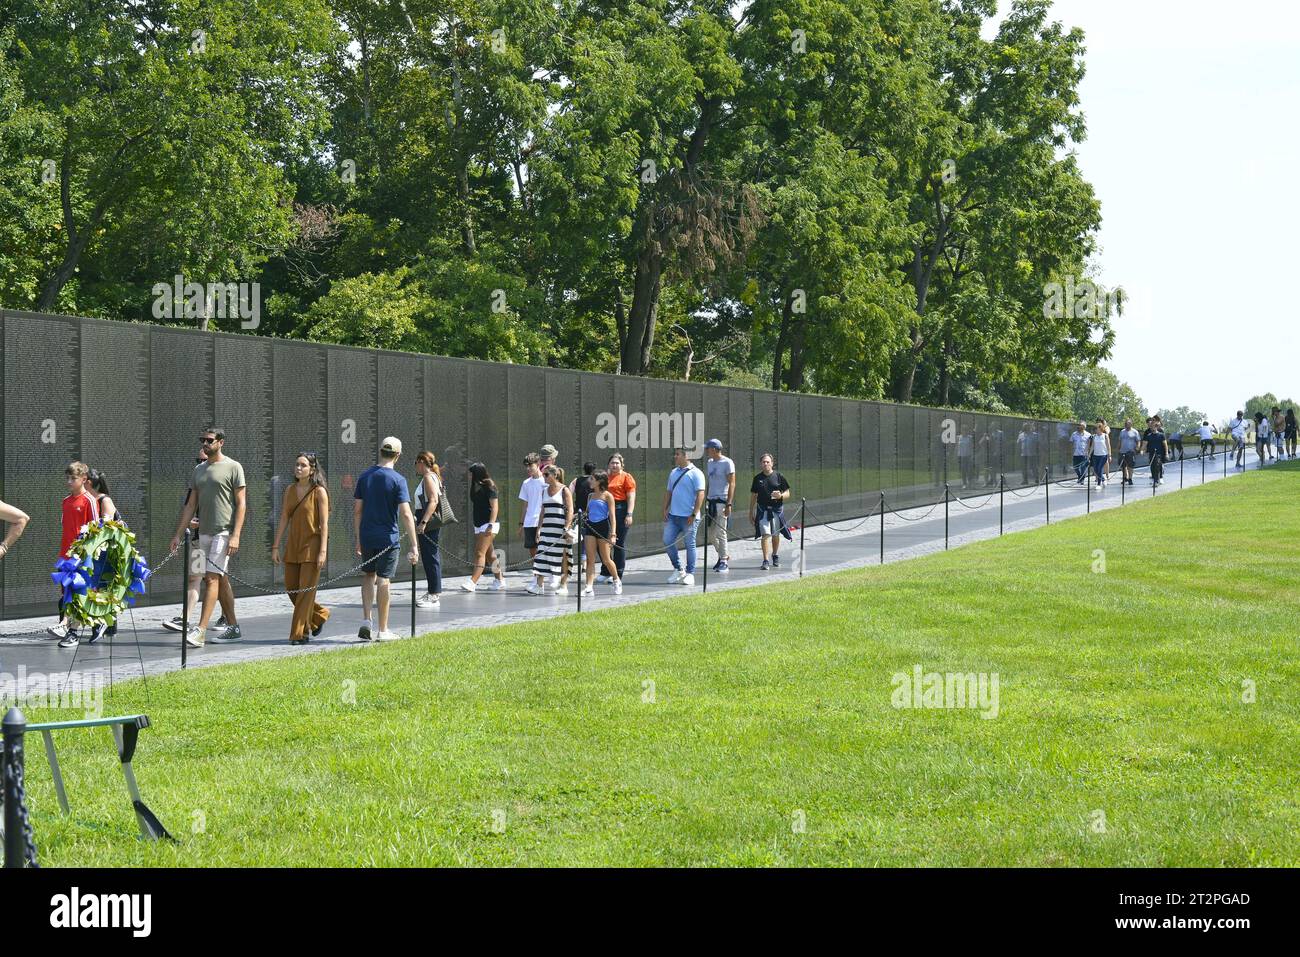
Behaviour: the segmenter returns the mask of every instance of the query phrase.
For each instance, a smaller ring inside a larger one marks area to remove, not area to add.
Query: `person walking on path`
[[[1238,410],[1228,426],[1233,444],[1233,451],[1236,468],[1244,469],[1245,448],[1248,425],[1247,421],[1244,417],[1242,411]]]
[[[196,623],[199,619],[199,604],[200,588],[204,574],[204,564],[200,561],[188,570],[188,584],[186,598],[190,624]],[[222,608],[233,605],[234,598],[231,584],[228,577],[223,576],[219,582],[219,601]],[[164,620],[160,623],[164,629],[178,632],[182,631],[184,620],[180,614],[170,619]],[[190,519],[189,526],[191,540],[197,546],[199,530],[199,519],[196,511]],[[207,446],[201,446],[195,461],[196,466],[205,463],[208,458]],[[188,505],[194,493],[192,488],[187,487],[182,503],[182,511]],[[228,627],[224,614],[217,619],[215,628],[222,629]]]
[[[98,501],[89,486],[89,467],[79,461],[72,461],[65,469],[65,476],[69,494],[62,500],[62,534],[58,556],[59,560],[68,557],[68,550],[87,525],[99,519]],[[50,637],[59,639],[59,648],[76,648],[79,643],[79,623],[66,613],[62,591],[58,601],[59,622],[46,629]],[[92,633],[91,641],[98,637],[98,633]]]
[[[722,574],[729,570],[728,525],[735,496],[736,474],[734,462],[722,453],[722,444],[719,439],[713,438],[706,442],[709,530],[708,537],[717,557],[713,570]]]
[[[765,570],[779,566],[779,544],[781,535],[793,540],[784,518],[783,504],[791,496],[790,487],[786,478],[774,469],[774,459],[771,453],[765,452],[760,458],[760,472],[755,475],[751,483],[750,520],[760,537],[763,557],[761,568]]]
[[[524,456],[523,464],[525,471],[525,476],[521,484],[518,498],[524,505],[519,525],[525,549],[529,552],[530,558],[535,558],[537,550],[537,529],[540,522],[541,510],[541,500],[545,493],[546,483],[541,477],[540,456],[533,451]]]
[[[1111,456],[1110,452],[1109,433],[1104,419],[1098,419],[1094,432],[1089,441],[1089,452],[1097,488],[1102,488],[1106,485],[1108,464]]]
[[[1083,485],[1087,476],[1089,465],[1088,450],[1091,439],[1085,421],[1081,420],[1077,423],[1075,431],[1071,434],[1072,464],[1077,477],[1076,485]]]
[[[1271,433],[1270,420],[1264,412],[1256,412],[1254,417],[1256,424],[1256,449],[1260,467],[1266,465],[1269,459],[1269,454],[1271,446]]]
[[[378,462],[363,472],[355,482],[353,520],[357,555],[363,559],[361,588],[363,621],[357,636],[363,641],[391,641],[401,637],[388,630],[391,580],[397,568],[400,543],[398,527],[399,519],[409,539],[408,560],[413,566],[419,562],[417,539],[408,486],[405,478],[396,471],[395,465],[402,452],[402,442],[390,435],[381,444]],[[376,606],[378,631],[374,630],[375,621],[371,616],[371,604]]]
[[[1285,443],[1286,427],[1285,415],[1278,406],[1274,406],[1271,413],[1270,430],[1274,444],[1276,461],[1280,461],[1284,458],[1286,447]]]
[[[548,584],[559,592],[559,576],[564,572],[564,557],[569,548],[564,539],[564,532],[573,522],[573,494],[563,482],[564,474],[557,465],[548,465],[542,472],[542,479],[546,484],[541,503],[541,520],[537,528],[537,554],[533,556],[533,579],[524,590],[531,595],[544,595]]]
[[[0,500],[0,521],[7,525],[5,537],[0,543],[0,560],[4,559],[25,530],[31,518],[25,512]]]
[[[1148,455],[1152,485],[1157,486],[1163,483],[1163,464],[1168,455],[1167,441],[1160,421],[1157,417],[1153,417],[1148,420],[1148,427],[1143,436],[1141,448]]]
[[[220,583],[227,575],[229,560],[240,550],[242,530],[246,514],[246,486],[244,470],[237,460],[224,455],[225,432],[218,428],[209,428],[203,432],[201,441],[208,454],[207,460],[194,468],[190,484],[195,494],[188,497],[171,543],[172,554],[178,549],[182,532],[197,511],[199,518],[199,553],[202,557],[204,576],[200,620],[184,638],[190,647],[201,647],[206,643],[207,631],[215,605],[220,600],[226,627],[211,639],[217,643],[240,641],[241,634],[236,615],[232,588],[227,584],[223,590]]]
[[[278,565],[283,564],[285,586],[293,603],[289,640],[291,645],[303,645],[319,634],[330,615],[329,611],[316,602],[316,587],[327,564],[329,502],[325,479],[315,454],[303,452],[296,457],[293,470],[296,481],[285,491],[272,549],[272,563]],[[283,553],[280,548],[287,528],[288,534]]]
[[[705,498],[706,480],[702,472],[689,460],[687,451],[682,447],[674,451],[675,468],[669,474],[663,509],[664,528],[663,542],[674,572],[668,579],[668,584],[694,585],[698,525]],[[676,542],[684,535],[686,552],[686,568],[682,567]]]
[[[616,546],[613,551],[614,569],[604,569],[605,573],[597,580],[602,583],[623,578],[627,559],[626,543],[633,525],[637,492],[635,479],[625,468],[624,460],[621,454],[615,452],[608,461],[608,488],[615,501],[615,516]]]
[[[1119,439],[1121,467],[1121,484],[1133,485],[1133,476],[1136,452],[1141,443],[1141,434],[1133,427],[1131,419],[1126,418]]]
[[[1288,458],[1295,459],[1297,455],[1297,420],[1294,408],[1288,408],[1284,416],[1285,444]]]
[[[479,461],[469,466],[469,478],[472,521],[474,526],[474,564],[469,579],[459,585],[463,591],[476,592],[479,580],[488,564],[492,561],[494,580],[489,590],[503,591],[505,587],[502,567],[495,561],[493,545],[495,537],[500,532],[498,490],[485,465]]]
[[[439,544],[441,528],[435,521],[436,515],[443,492],[440,469],[432,451],[423,451],[416,457],[416,470],[420,477],[415,496],[415,519],[421,560],[426,578],[427,591],[416,602],[422,608],[434,607],[439,603],[442,589],[442,580]]]
[[[598,556],[603,568],[612,570],[613,519],[615,514],[615,502],[608,489],[608,472],[596,469],[589,478],[590,489],[585,512],[585,547],[586,557],[585,584],[582,592],[583,596],[595,594],[593,584]],[[618,576],[613,576],[611,581],[614,595],[622,595],[622,582]]]

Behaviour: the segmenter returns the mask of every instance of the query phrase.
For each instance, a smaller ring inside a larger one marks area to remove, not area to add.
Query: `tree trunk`
[[[781,323],[775,352],[771,387],[773,391],[781,391],[783,379],[783,372],[782,368],[785,351],[787,347],[792,310],[792,296],[787,293],[783,306]]]
[[[951,325],[945,327],[943,348],[940,367],[939,392],[939,405],[945,407],[949,406],[949,397],[951,380],[950,367],[950,360],[953,354],[953,334]]]
[[[806,353],[805,348],[807,324],[806,314],[792,322],[789,350],[790,354],[789,365],[785,376],[787,390],[793,392],[803,391],[805,384],[804,376],[806,364]]]
[[[653,344],[663,262],[661,248],[653,227],[655,210],[653,206],[646,213],[645,236],[636,263],[632,304],[627,319],[627,331],[622,343],[620,364],[624,374],[641,375],[648,369]]]

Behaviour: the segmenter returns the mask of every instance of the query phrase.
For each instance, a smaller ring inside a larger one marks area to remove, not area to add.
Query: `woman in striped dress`
[[[543,595],[547,578],[553,581],[561,574],[566,550],[565,531],[573,520],[573,501],[569,489],[563,485],[559,468],[553,465],[545,467],[542,476],[548,485],[542,500],[542,510],[537,535],[537,550],[534,561],[534,581],[524,589],[530,594]]]

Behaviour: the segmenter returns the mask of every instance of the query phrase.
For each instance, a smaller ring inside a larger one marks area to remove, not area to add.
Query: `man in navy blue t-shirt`
[[[354,527],[357,555],[363,558],[362,602],[364,620],[359,632],[360,640],[394,640],[400,636],[388,631],[390,581],[397,568],[399,543],[398,520],[405,526],[409,542],[408,559],[413,565],[419,561],[415,528],[407,480],[394,469],[402,450],[401,440],[390,436],[383,440],[378,464],[367,469],[356,479],[354,497]],[[378,606],[378,632],[372,634],[371,601]]]

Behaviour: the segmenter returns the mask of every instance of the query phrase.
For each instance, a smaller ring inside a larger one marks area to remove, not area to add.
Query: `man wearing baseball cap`
[[[393,467],[403,450],[399,438],[389,436],[381,444],[378,463],[361,474],[356,481],[354,496],[354,527],[357,555],[363,558],[362,601],[364,621],[359,630],[360,640],[394,640],[400,636],[388,631],[391,580],[397,568],[399,543],[398,522],[400,517],[411,544],[407,556],[413,566],[419,561],[416,533],[407,481]],[[371,603],[378,607],[378,632],[372,632]]]
[[[734,462],[722,453],[722,443],[717,437],[706,441],[707,473],[707,492],[709,523],[709,540],[716,552],[717,560],[713,568],[716,573],[729,571],[728,536],[728,524],[735,495],[736,473]]]
[[[558,451],[554,445],[546,444],[540,448],[538,453],[540,458],[539,463],[539,472],[549,466],[557,464]]]

